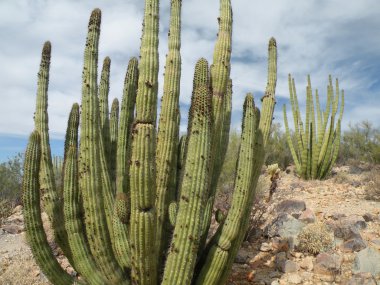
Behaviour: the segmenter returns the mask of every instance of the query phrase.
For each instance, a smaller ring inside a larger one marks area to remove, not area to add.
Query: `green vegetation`
[[[35,129],[30,137],[25,157],[23,187],[26,234],[37,263],[53,284],[81,283],[85,280],[90,284],[221,284],[225,282],[247,230],[257,183],[265,157],[265,146],[268,140],[273,116],[277,70],[277,54],[276,41],[271,38],[268,47],[268,83],[262,102],[262,113],[255,105],[252,94],[247,94],[243,109],[242,131],[238,150],[231,206],[227,214],[220,217],[219,229],[206,244],[217,186],[228,145],[231,114],[232,86],[230,71],[232,28],[232,12],[230,0],[220,0],[219,30],[212,65],[201,57],[195,67],[187,133],[184,139],[179,140],[179,94],[181,63],[180,49],[181,21],[181,0],[171,0],[171,16],[161,112],[157,131],[158,49],[159,4],[157,0],[146,0],[139,63],[135,57],[130,60],[125,78],[122,102],[113,101],[111,112],[108,112],[108,96],[110,59],[105,59],[99,89],[97,82],[98,49],[100,32],[101,10],[94,9],[89,22],[84,58],[81,111],[78,104],[73,105],[69,118],[65,142],[63,169],[63,196],[57,189],[49,143],[47,101],[51,47],[48,41],[44,45],[39,73],[35,122]],[[42,203],[52,223],[56,241],[83,279],[74,278],[62,270],[52,253],[43,230],[40,211]]]
[[[380,128],[374,128],[370,122],[366,121],[361,122],[354,125],[349,124],[349,129],[343,133],[340,151],[338,157],[338,161],[342,163],[349,163],[350,160],[357,161],[361,161],[378,164],[380,163]]]
[[[283,105],[284,121],[288,144],[296,167],[297,172],[303,179],[324,179],[330,172],[337,158],[340,144],[341,126],[344,104],[344,90],[340,94],[338,79],[336,79],[335,95],[331,76],[329,76],[329,84],[327,88],[327,101],[325,111],[321,110],[318,92],[318,89],[315,90],[315,96],[316,108],[314,105],[314,101],[310,77],[308,75],[308,81],[306,99],[306,106],[305,125],[302,120],[294,80],[289,73],[289,85],[290,99],[294,122],[296,142],[295,147],[290,133],[286,112],[286,106]],[[341,101],[338,120],[335,127],[335,119],[338,111],[339,101]]]
[[[17,154],[17,155],[11,158],[6,162],[0,163],[0,226],[3,219],[9,216],[13,208],[17,205],[21,203],[21,192],[22,174],[23,157],[21,154]]]

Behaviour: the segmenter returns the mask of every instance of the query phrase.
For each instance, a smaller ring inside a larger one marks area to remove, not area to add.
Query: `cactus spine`
[[[295,134],[296,148],[294,145],[290,132],[286,112],[286,105],[283,106],[284,120],[288,144],[299,175],[305,179],[324,179],[330,172],[336,160],[338,154],[340,143],[341,124],[344,107],[344,91],[339,91],[339,86],[338,79],[336,79],[335,96],[331,76],[329,76],[329,84],[327,87],[327,98],[326,109],[323,113],[321,109],[318,90],[315,90],[315,96],[316,108],[314,105],[310,76],[308,76],[308,83],[306,89],[306,106],[305,127],[301,118],[294,80],[289,74],[289,83],[290,99],[293,115],[295,130]],[[341,98],[340,110],[336,126],[335,121],[339,105],[339,98]]]
[[[70,284],[84,280],[88,284],[212,284],[221,284],[225,282],[245,233],[257,181],[263,161],[265,140],[272,121],[276,72],[276,46],[273,38],[269,44],[269,63],[267,95],[263,100],[264,111],[261,116],[267,121],[261,125],[260,115],[251,95],[247,96],[244,106],[243,130],[232,207],[226,215],[218,214],[219,228],[214,237],[206,244],[215,196],[216,186],[227,147],[231,117],[232,85],[230,70],[232,24],[232,12],[230,0],[221,0],[219,33],[214,52],[213,64],[209,67],[206,59],[199,59],[195,68],[187,134],[179,138],[179,101],[181,66],[180,45],[181,0],[172,0],[169,43],[158,132],[156,128],[158,63],[158,0],[146,0],[140,62],[135,57],[130,60],[125,78],[120,114],[117,100],[112,104],[111,113],[108,109],[108,97],[110,58],[104,60],[99,89],[97,81],[98,47],[101,17],[100,9],[94,9],[90,18],[84,58],[81,112],[77,103],[72,106],[66,134],[63,168],[63,209],[55,191],[49,190],[46,201],[50,201],[51,217],[56,231],[64,233],[60,246],[82,279],[73,279],[60,268],[47,243],[40,218],[39,181],[45,182],[48,171],[52,170],[47,121],[47,85],[50,57],[50,44],[44,48],[37,99],[36,130],[32,135],[25,162],[24,193],[27,203],[25,207],[29,240],[38,264],[54,284]],[[321,148],[328,147],[329,138],[325,138]],[[328,171],[329,164],[322,167]],[[319,160],[326,161],[323,155]]]

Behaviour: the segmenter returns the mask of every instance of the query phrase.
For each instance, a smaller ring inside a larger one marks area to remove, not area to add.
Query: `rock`
[[[376,282],[371,274],[372,273],[366,272],[368,273],[359,273],[354,275],[350,280],[343,284],[346,285],[359,285],[357,284],[364,285],[377,285],[377,282]]]
[[[235,259],[234,262],[234,263],[241,264],[245,264],[248,258],[248,256],[247,255],[243,255],[239,253],[238,254]]]
[[[272,240],[272,247],[274,250],[281,251],[285,251],[285,252],[289,250],[289,246],[287,238],[275,237]]]
[[[320,253],[316,258],[316,260],[314,266],[314,272],[318,274],[325,275],[338,274],[340,271],[341,266],[342,262],[342,257],[337,254]]]
[[[22,232],[23,231],[23,227],[18,225],[12,224],[8,224],[10,225],[3,225],[3,230],[10,234],[18,234]]]
[[[314,266],[313,265],[313,257],[309,256],[308,256],[303,259],[302,260],[300,264],[300,266],[301,268],[306,270],[308,271],[312,271]]]
[[[264,243],[266,242],[262,243],[261,248],[260,246],[260,251],[264,252],[268,252],[272,250],[272,247],[270,243]]]
[[[299,220],[306,223],[313,223],[317,220],[316,219],[314,212],[311,209],[307,208],[301,213],[302,214],[298,217],[298,221]]]
[[[285,252],[281,252],[276,255],[276,261],[275,261],[277,269],[278,269],[282,272],[286,273],[295,272],[299,269],[298,264],[291,260],[287,259],[286,254]]]
[[[269,237],[273,237],[278,236],[282,238],[286,238],[288,241],[289,248],[292,249],[298,244],[297,237],[306,224],[298,220],[292,216],[286,213],[281,213],[272,223],[272,224],[267,227],[266,232]]]
[[[359,251],[367,247],[367,246],[363,239],[361,237],[359,238],[354,238],[343,243],[341,246],[342,251],[347,252],[354,252]]]
[[[21,214],[22,213],[22,209],[23,209],[22,205],[20,205],[16,206],[12,211],[12,214],[18,213]]]
[[[353,272],[355,273],[366,272],[370,272],[370,273],[375,276],[379,274],[380,274],[380,252],[376,249],[372,247],[368,247],[364,249],[357,253],[353,264]]]
[[[292,273],[287,276],[287,280],[289,284],[300,284],[302,283],[302,279],[301,276],[300,276],[296,273]]]
[[[278,213],[286,213],[291,215],[295,214],[299,214],[306,209],[306,205],[304,201],[300,200],[284,200],[278,204],[276,209]]]
[[[361,238],[360,231],[360,230],[364,229],[368,226],[363,218],[364,217],[356,216],[348,216],[350,217],[346,217],[342,218],[334,224],[332,226],[334,230],[334,233],[335,237],[344,239],[345,240],[349,240],[355,238]]]
[[[346,215],[342,213],[339,213],[335,212],[333,213],[328,215],[328,217],[334,220],[338,220],[342,218],[346,217]]]
[[[370,213],[366,213],[362,216],[366,223],[367,222],[373,222],[376,218],[376,216]]]

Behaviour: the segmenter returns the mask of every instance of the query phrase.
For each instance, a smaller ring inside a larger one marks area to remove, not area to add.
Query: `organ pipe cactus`
[[[81,111],[78,104],[74,104],[69,119],[66,135],[63,168],[63,198],[58,195],[54,183],[48,135],[47,93],[51,47],[49,42],[44,45],[39,76],[35,130],[32,134],[27,148],[23,183],[27,237],[37,262],[50,281],[55,284],[85,283],[90,284],[223,284],[227,278],[247,227],[256,185],[264,157],[264,148],[272,121],[276,80],[276,42],[272,38],[269,43],[269,62],[267,91],[263,99],[263,111],[261,115],[250,94],[245,98],[242,128],[242,142],[239,154],[234,194],[230,211],[219,218],[219,227],[215,235],[206,243],[209,230],[217,182],[227,147],[231,115],[232,87],[230,72],[232,25],[232,12],[230,0],[220,0],[219,32],[211,66],[204,57],[198,61],[195,67],[187,134],[179,138],[179,103],[181,68],[180,44],[181,18],[181,0],[171,0],[169,43],[158,129],[156,129],[158,81],[158,0],[146,0],[140,59],[132,58],[128,64],[120,108],[116,99],[109,113],[108,99],[110,60],[107,56],[104,61],[99,88],[97,74],[101,11],[95,8],[90,18],[84,58]],[[40,194],[53,225],[56,240],[74,268],[78,271],[80,278],[73,278],[60,267],[46,240],[40,215]]]
[[[312,91],[310,76],[308,76],[308,84],[306,88],[306,107],[305,126],[302,122],[294,80],[290,74],[288,79],[289,83],[290,99],[293,114],[294,124],[294,136],[295,140],[292,139],[289,128],[286,112],[286,105],[283,106],[284,118],[287,139],[296,168],[297,173],[305,179],[324,179],[330,172],[336,160],[339,151],[341,130],[341,124],[344,107],[344,91],[339,89],[338,79],[336,79],[335,88],[335,93],[333,86],[331,75],[329,77],[329,84],[327,87],[327,100],[325,112],[321,110],[318,89],[315,90],[315,106]],[[335,123],[340,102],[340,108],[337,123]]]

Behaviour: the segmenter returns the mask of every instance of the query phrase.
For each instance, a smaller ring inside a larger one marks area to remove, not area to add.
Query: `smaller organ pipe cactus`
[[[232,27],[232,10],[230,0],[221,0],[219,35],[215,46],[213,62],[210,67],[206,59],[199,59],[195,68],[187,134],[179,139],[179,97],[181,58],[180,53],[180,20],[181,0],[172,0],[168,55],[164,80],[164,89],[158,128],[156,122],[158,83],[158,0],[146,0],[140,61],[133,57],[129,62],[120,107],[116,99],[109,113],[108,100],[110,59],[105,57],[99,87],[97,73],[101,13],[99,9],[94,10],[90,18],[84,56],[81,107],[74,103],[69,118],[65,143],[63,169],[63,198],[55,190],[48,134],[47,97],[51,43],[46,43],[43,51],[38,85],[35,129],[28,145],[23,182],[27,236],[38,265],[53,284],[139,284],[143,285],[172,284],[224,284],[246,231],[257,181],[263,163],[265,142],[272,121],[276,78],[276,41],[272,38],[269,44],[269,62],[267,94],[263,99],[266,106],[261,115],[254,103],[253,96],[248,94],[245,101],[242,128],[242,137],[232,206],[229,212],[219,217],[219,228],[215,236],[206,244],[215,196],[216,185],[227,147],[231,115],[232,85],[230,70]],[[73,278],[60,267],[47,242],[40,216],[40,194],[53,225],[58,243],[81,278]]]
[[[341,129],[341,124],[344,107],[344,90],[339,90],[338,78],[335,83],[335,93],[333,86],[331,75],[329,77],[329,84],[327,87],[327,101],[325,111],[321,110],[318,89],[315,90],[315,106],[312,91],[310,76],[308,76],[308,84],[306,88],[306,109],[305,124],[302,122],[294,80],[289,73],[288,79],[289,83],[290,100],[293,114],[294,124],[294,134],[295,140],[293,141],[289,128],[285,105],[283,106],[284,120],[287,139],[296,168],[297,173],[304,179],[324,179],[330,172],[335,162],[339,152]],[[334,122],[337,116],[337,123]],[[339,107],[339,116],[337,114]]]

